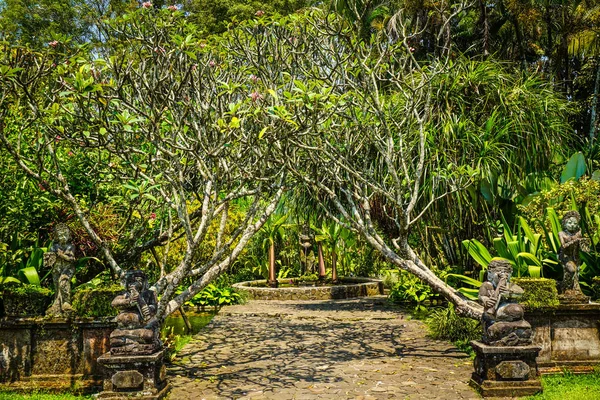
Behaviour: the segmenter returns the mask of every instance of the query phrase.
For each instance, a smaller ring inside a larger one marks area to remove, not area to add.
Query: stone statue
[[[566,295],[578,296],[582,296],[579,281],[579,269],[580,263],[579,250],[584,241],[579,225],[580,219],[580,214],[576,211],[570,211],[565,214],[561,222],[563,230],[559,232],[559,237],[561,245],[559,252],[559,260],[563,268],[563,280],[560,286],[561,292]]]
[[[55,226],[53,233],[53,241],[51,247],[44,255],[44,264],[48,267],[52,268],[53,281],[56,293],[54,303],[46,310],[46,315],[61,317],[69,316],[73,313],[73,309],[71,305],[71,280],[75,272],[75,249],[71,242],[71,231],[65,223],[60,223]]]
[[[111,304],[121,312],[116,316],[117,328],[110,335],[111,354],[115,355],[130,354],[138,355],[151,354],[162,347],[159,336],[159,324],[155,317],[157,304],[156,295],[154,291],[149,290],[146,276],[143,271],[131,270],[126,273],[126,292],[117,296]]]
[[[515,301],[523,295],[523,289],[517,285],[510,282],[512,271],[512,265],[506,260],[492,260],[488,266],[486,282],[481,285],[478,297],[480,302],[484,307],[484,312],[482,318],[482,324],[484,329],[483,342],[488,345],[497,346],[522,346],[531,344],[532,329],[530,324],[523,319],[525,309]]]

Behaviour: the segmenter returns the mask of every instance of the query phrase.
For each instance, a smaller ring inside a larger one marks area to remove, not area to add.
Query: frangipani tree
[[[98,50],[83,49],[69,50],[60,43],[52,43],[41,53],[3,43],[0,70],[0,141],[27,176],[64,202],[74,213],[116,276],[122,278],[126,268],[135,267],[144,252],[152,253],[161,264],[159,248],[164,247],[161,276],[153,285],[160,298],[158,317],[163,318],[191,298],[232,263],[274,210],[284,189],[285,171],[281,162],[273,154],[286,146],[280,134],[289,135],[294,129],[275,115],[269,101],[256,92],[261,85],[248,67],[238,63],[236,54],[223,52],[219,43],[209,44],[198,38],[195,27],[186,23],[182,12],[166,10],[141,9],[134,13],[101,25],[106,40]],[[89,218],[94,209],[109,202],[119,216],[119,245],[106,241]],[[100,197],[74,191],[75,181],[66,166],[73,157],[87,160],[87,176],[94,191],[103,193]],[[230,235],[223,235],[228,216],[228,204],[242,199],[247,205],[244,219]],[[195,251],[209,239],[206,234],[212,223],[221,227],[210,258],[200,265],[195,265]],[[178,265],[164,266],[169,244],[175,240],[184,241],[183,256]],[[178,295],[175,290],[182,285],[186,288]]]
[[[472,62],[452,55],[449,49],[440,49],[436,58],[424,60],[416,58],[410,43],[415,34],[402,25],[402,17],[397,18],[398,41],[388,40],[383,33],[366,41],[361,39],[350,25],[337,17],[314,11],[308,16],[292,16],[286,22],[270,25],[251,23],[230,33],[238,38],[234,43],[247,43],[243,38],[254,37],[253,46],[242,48],[234,45],[234,52],[245,52],[247,60],[255,60],[257,55],[266,54],[278,62],[276,70],[268,65],[256,65],[258,75],[279,82],[282,91],[271,95],[289,100],[289,111],[297,125],[311,127],[290,138],[293,145],[284,160],[291,175],[312,194],[333,220],[359,233],[391,263],[415,275],[456,305],[458,313],[475,318],[481,316],[481,306],[470,301],[435,275],[419,255],[420,250],[411,233],[421,228],[422,218],[439,201],[469,187],[480,173],[502,166],[507,160],[504,154],[512,149],[526,156],[528,150],[518,146],[536,139],[528,135],[544,128],[542,118],[530,120],[537,126],[522,131],[518,102],[548,104],[557,104],[557,111],[567,108],[533,77],[525,78],[527,84],[506,87],[503,92],[490,95],[485,91],[498,85],[479,84],[470,86],[468,82],[477,80],[470,76],[454,76],[453,72],[462,64]],[[476,91],[480,100],[469,103],[474,112],[460,108],[460,100],[448,97],[449,92],[439,90],[449,84],[463,86],[465,91]],[[461,6],[457,3],[441,25],[441,38]],[[553,139],[535,145],[551,147],[560,142],[560,134],[551,129],[547,134]],[[491,124],[483,129],[478,126],[491,119],[502,122],[502,130]],[[394,227],[384,233],[380,228],[381,221]],[[379,209],[375,221],[374,205]],[[493,61],[482,61],[487,65],[493,65]]]

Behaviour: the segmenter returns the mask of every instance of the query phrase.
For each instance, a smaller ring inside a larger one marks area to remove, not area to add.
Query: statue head
[[[487,279],[495,286],[499,283],[500,279],[504,278],[510,280],[513,270],[512,266],[508,260],[500,259],[494,259],[488,264],[487,275]]]
[[[147,290],[148,288],[147,276],[143,271],[139,270],[129,270],[126,274],[126,289],[134,288],[137,292],[141,292]]]
[[[68,226],[64,223],[59,223],[57,224],[56,224],[53,230],[53,237],[54,241],[62,245],[67,244],[71,239],[71,232]]]
[[[565,214],[561,222],[562,229],[572,234],[578,232],[580,228],[579,223],[581,218],[579,213],[576,211],[570,211]]]

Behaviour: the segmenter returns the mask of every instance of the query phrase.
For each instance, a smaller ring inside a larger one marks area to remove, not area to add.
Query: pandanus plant
[[[263,242],[263,248],[268,244],[268,255],[269,271],[267,283],[272,287],[277,287],[278,283],[276,276],[275,265],[276,265],[275,252],[275,244],[278,238],[282,237],[284,235],[285,223],[288,217],[286,213],[280,217],[274,216],[268,220],[262,228],[262,231],[267,235]]]
[[[332,279],[333,283],[338,281],[337,272],[337,248],[341,238],[342,228],[339,224],[323,222],[320,228],[313,227],[316,233],[315,239],[318,245],[319,263],[319,278],[324,280],[325,273],[324,258],[322,248],[323,244],[331,251]]]

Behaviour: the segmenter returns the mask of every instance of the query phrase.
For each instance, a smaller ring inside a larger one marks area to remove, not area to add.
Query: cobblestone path
[[[436,341],[426,337],[424,323],[411,319],[407,314],[389,305],[382,297],[356,300],[286,302],[252,301],[245,305],[227,307],[180,352],[169,372],[173,387],[169,400],[198,399],[371,399],[475,399],[480,398],[467,385],[472,369],[472,361],[447,342]]]

